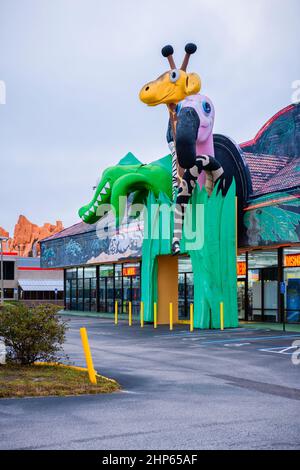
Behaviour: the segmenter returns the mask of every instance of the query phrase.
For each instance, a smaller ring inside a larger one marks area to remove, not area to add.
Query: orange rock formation
[[[21,256],[40,256],[40,240],[48,237],[64,229],[61,221],[57,221],[55,225],[48,223],[44,223],[44,225],[40,227],[37,225],[32,223],[24,216],[20,214],[17,224],[15,225],[13,238],[10,238],[7,244],[6,251],[16,251]],[[7,234],[2,236],[8,236],[8,233],[4,230],[0,228],[0,234],[2,233],[1,230]]]

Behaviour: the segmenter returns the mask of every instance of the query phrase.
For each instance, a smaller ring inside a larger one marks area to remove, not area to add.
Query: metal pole
[[[194,330],[194,306],[191,302],[190,307],[190,332],[193,332]]]
[[[224,303],[222,302],[220,302],[220,328],[222,332],[224,329]]]
[[[94,368],[93,362],[89,345],[88,339],[87,332],[86,328],[80,328],[80,333],[84,351],[89,377],[91,383],[96,385],[97,383],[96,372]]]
[[[133,302],[129,301],[129,325],[131,328],[132,324],[132,303]]]
[[[144,328],[144,303],[145,302],[141,301],[140,306],[140,318],[141,328]]]
[[[169,315],[170,327],[170,331],[174,330],[173,329],[173,303],[169,303]]]
[[[115,301],[115,319],[114,321],[115,325],[118,325],[118,301]]]
[[[157,327],[157,304],[158,303],[154,302],[154,329],[158,328]]]
[[[1,239],[1,304],[3,307],[4,303],[4,277],[3,260],[3,239]]]

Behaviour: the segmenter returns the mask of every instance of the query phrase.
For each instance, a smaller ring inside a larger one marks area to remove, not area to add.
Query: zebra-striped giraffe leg
[[[174,202],[176,191],[178,188],[178,183],[177,164],[177,157],[175,145],[173,141],[172,141],[170,142],[169,143],[169,147],[172,157],[172,194],[173,200]]]
[[[172,253],[175,255],[180,253],[180,241],[182,237],[182,232],[184,219],[186,208],[192,194],[193,190],[196,185],[197,180],[203,168],[202,161],[196,161],[196,165],[190,169],[185,170],[178,193],[175,209],[174,218],[174,228],[172,244]]]

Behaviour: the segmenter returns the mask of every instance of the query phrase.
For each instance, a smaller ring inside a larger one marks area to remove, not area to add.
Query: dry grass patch
[[[97,385],[93,385],[89,381],[87,372],[80,371],[56,366],[34,366],[0,365],[0,398],[18,397],[51,396],[61,396],[90,394],[111,393],[120,389],[120,385],[116,382],[101,376],[97,377]]]

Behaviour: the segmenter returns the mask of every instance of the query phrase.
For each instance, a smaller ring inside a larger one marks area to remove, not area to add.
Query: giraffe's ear
[[[195,73],[189,73],[191,74],[187,74],[186,79],[185,88],[186,86],[186,94],[187,96],[196,94],[200,92],[201,88],[201,80],[199,76]]]

